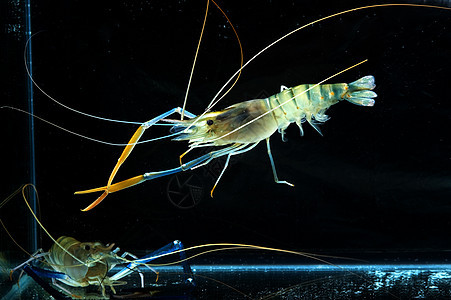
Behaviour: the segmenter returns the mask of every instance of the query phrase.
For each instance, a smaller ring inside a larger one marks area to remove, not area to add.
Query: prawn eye
[[[213,120],[209,119],[208,121],[207,119],[207,123],[206,121],[207,125],[211,126],[212,124],[213,126],[214,121],[213,123]]]
[[[85,245],[85,250],[88,251],[90,250],[90,246],[89,245]]]

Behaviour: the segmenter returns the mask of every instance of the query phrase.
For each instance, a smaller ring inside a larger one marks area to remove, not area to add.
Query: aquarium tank
[[[0,296],[4,299],[168,299],[173,297],[188,299],[451,299],[450,231],[451,227],[451,104],[449,94],[451,62],[451,7],[448,1],[399,1],[398,5],[382,1],[211,1],[191,0],[163,1],[60,1],[4,0],[0,5],[2,31],[0,52],[1,66],[0,128],[2,141],[2,176],[0,194]]]

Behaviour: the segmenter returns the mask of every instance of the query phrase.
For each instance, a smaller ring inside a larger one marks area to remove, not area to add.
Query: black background
[[[208,194],[224,163],[221,159],[192,172],[205,190],[203,200],[194,208],[180,209],[171,204],[167,197],[168,178],[161,178],[111,195],[91,212],[81,212],[97,195],[74,196],[75,191],[104,185],[123,148],[100,144],[72,135],[36,120],[36,171],[43,223],[54,236],[68,235],[84,241],[115,242],[125,250],[157,248],[174,239],[180,239],[187,245],[218,242],[241,242],[296,250],[329,251],[344,249],[360,253],[376,250],[391,251],[443,251],[451,248],[449,236],[451,209],[451,146],[450,129],[451,11],[408,7],[386,7],[358,11],[318,23],[291,36],[264,53],[246,68],[236,86],[218,105],[219,109],[240,101],[267,96],[278,92],[282,84],[288,86],[317,82],[364,59],[368,62],[335,78],[329,82],[350,82],[368,74],[375,75],[378,95],[375,107],[361,107],[342,102],[328,110],[331,119],[322,126],[323,138],[307,125],[304,138],[293,124],[287,131],[287,143],[282,142],[279,133],[272,138],[272,150],[280,178],[295,183],[294,188],[274,183],[264,143],[250,152],[234,157],[211,199]],[[59,101],[77,110],[108,118],[143,122],[182,104],[207,1],[40,1],[32,6],[33,44],[33,76],[42,89]],[[245,61],[271,42],[299,26],[330,14],[374,2],[370,1],[219,1],[236,28],[243,44]],[[220,12],[211,4],[187,105],[189,111],[199,114],[229,77],[239,68],[239,48],[233,32]],[[5,198],[27,180],[27,115],[2,108],[0,112],[3,157],[0,196]],[[35,89],[35,114],[79,134],[114,143],[126,143],[137,127],[90,119],[62,108]],[[23,62],[24,39],[20,31],[5,34],[2,53],[2,103],[26,110],[25,73]],[[116,181],[148,172],[177,167],[179,156],[188,148],[185,142],[160,141],[137,146],[117,175]],[[27,243],[26,222],[28,215],[20,198],[16,198],[0,212],[7,226],[20,243]],[[6,20],[20,23],[23,17],[14,15],[16,8],[10,1]],[[168,133],[166,128],[151,128],[144,138],[154,137]],[[2,247],[16,249],[3,232]],[[202,148],[185,159],[193,158],[205,152]],[[43,236],[42,247],[50,247],[50,240]]]

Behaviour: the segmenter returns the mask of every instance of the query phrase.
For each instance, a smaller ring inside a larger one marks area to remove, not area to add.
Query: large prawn
[[[114,248],[114,243],[105,245],[100,242],[81,242],[72,237],[60,236],[46,253],[41,249],[32,255],[28,260],[11,270],[11,274],[17,270],[22,269],[29,274],[35,274],[41,277],[51,278],[54,285],[58,287],[69,295],[73,294],[64,287],[58,284],[57,281],[73,287],[86,287],[91,285],[98,286],[103,296],[105,296],[105,287],[108,286],[116,294],[114,286],[125,285],[127,282],[120,280],[135,271],[139,273],[141,278],[141,287],[144,287],[144,275],[139,269],[140,266],[145,266],[151,270],[156,274],[156,281],[158,281],[158,272],[145,264],[160,257],[179,252],[185,274],[188,275],[192,274],[189,265],[184,261],[185,257],[183,245],[180,241],[175,241],[139,259],[134,255],[128,252],[118,255],[119,247]],[[44,263],[54,269],[42,268],[31,264],[40,258],[45,258]],[[114,274],[110,274],[116,266],[127,264]],[[191,282],[192,278],[187,278],[187,282]]]
[[[139,268],[145,266],[156,274],[156,282],[160,274],[147,263],[162,257],[178,253],[184,272],[188,276],[192,275],[192,271],[186,260],[184,246],[180,241],[176,240],[140,258],[129,252],[124,252],[119,256],[120,248],[113,243],[105,244],[98,242],[81,242],[72,237],[62,236],[56,239],[50,234],[33,211],[25,195],[27,187],[31,187],[37,193],[36,187],[30,183],[22,186],[0,203],[0,209],[21,191],[26,205],[33,217],[42,229],[54,243],[48,251],[38,250],[33,254],[28,253],[12,236],[0,217],[0,224],[15,244],[31,257],[10,271],[10,278],[16,270],[22,270],[33,277],[51,278],[53,284],[69,295],[76,296],[57,282],[63,283],[68,286],[75,287],[99,286],[101,293],[105,297],[105,287],[110,287],[115,294],[115,286],[127,284],[122,279],[134,272],[138,272],[141,278],[141,287],[144,287],[144,275]],[[123,265],[115,274],[111,274],[114,268]],[[187,283],[192,283],[192,278],[186,277]]]
[[[114,292],[114,285],[122,284],[118,279],[125,276],[108,277],[107,273],[117,265],[122,262],[120,257],[116,254],[120,249],[113,250],[114,244],[104,245],[99,242],[80,242],[74,238],[63,236],[56,240],[48,252],[44,252],[40,250],[36,253],[28,260],[15,268],[11,272],[23,268],[27,271],[26,267],[30,262],[42,257],[44,258],[46,263],[54,269],[57,273],[50,272],[45,269],[41,269],[36,267],[32,267],[32,271],[38,275],[51,277],[54,284],[69,294],[72,294],[55,282],[57,280],[67,285],[75,287],[86,287],[90,285],[98,285],[105,296],[105,286],[110,286]]]
[[[220,111],[210,111],[213,105],[219,101],[214,99],[203,114],[197,116],[179,107],[174,108],[142,124],[135,132],[122,153],[109,178],[106,186],[77,192],[74,194],[82,194],[96,192],[103,192],[101,196],[82,211],[87,211],[95,207],[109,194],[150,180],[199,167],[207,164],[215,158],[226,156],[226,163],[211,191],[211,196],[228,165],[231,156],[240,154],[252,150],[261,141],[265,140],[275,182],[294,186],[286,180],[279,180],[270,146],[270,136],[277,131],[282,134],[284,140],[284,130],[292,123],[296,123],[299,127],[303,136],[302,123],[307,122],[311,125],[321,134],[318,124],[325,122],[329,119],[325,112],[330,106],[344,100],[362,106],[373,106],[376,93],[372,91],[375,87],[375,81],[373,76],[366,76],[351,83],[321,84],[327,80],[343,72],[360,64],[359,63],[315,84],[304,84],[289,88],[282,86],[279,93],[264,99],[256,99],[235,104]],[[120,167],[125,161],[146,130],[161,121],[172,123],[171,134],[176,141],[190,141],[189,149],[180,156],[180,167],[161,171],[145,173],[114,184],[113,180]],[[415,6],[437,8],[443,8],[433,6],[409,4],[384,4],[361,7],[352,9],[327,16],[300,27],[290,32],[266,47],[242,66],[226,84],[256,57],[279,41],[303,28],[317,22],[351,12],[363,9],[388,6]],[[195,147],[224,146],[220,149],[212,151],[188,162],[182,163],[182,157]],[[182,120],[166,119],[174,113],[178,113],[182,116]],[[183,120],[183,116],[187,116],[189,120]]]
[[[165,118],[174,113],[182,114],[183,110],[178,107],[142,124],[134,134],[119,159],[108,181],[108,186],[77,192],[76,194],[104,191],[102,195],[83,211],[90,210],[100,203],[109,193],[121,190],[145,181],[191,169],[207,164],[213,159],[223,156],[228,156],[225,165],[212,190],[211,195],[228,165],[231,156],[243,153],[252,150],[260,141],[265,140],[275,182],[294,185],[286,181],[279,180],[270,146],[270,136],[278,130],[284,139],[284,130],[292,123],[297,123],[303,136],[302,123],[307,122],[311,125],[321,134],[318,124],[327,121],[329,117],[324,113],[330,106],[344,100],[363,106],[373,106],[376,93],[370,90],[375,88],[374,76],[367,76],[349,84],[344,83],[334,84],[304,84],[291,88],[281,87],[281,92],[265,99],[257,99],[238,103],[220,111],[210,112],[197,117],[187,111],[183,112],[192,119],[186,120],[169,120]],[[111,184],[118,170],[133,149],[134,145],[138,142],[144,131],[160,120],[176,124],[171,129],[177,141],[188,140],[190,144],[188,151],[181,155],[181,159],[192,148],[211,146],[227,146],[221,149],[213,151],[191,161],[182,164],[177,168],[156,172],[149,172],[117,183]]]

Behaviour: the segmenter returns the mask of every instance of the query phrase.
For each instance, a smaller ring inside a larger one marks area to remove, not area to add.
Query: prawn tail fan
[[[354,104],[362,106],[374,106],[375,102],[373,98],[378,97],[376,93],[371,90],[375,88],[375,80],[373,76],[369,75],[361,78],[353,82],[348,84],[349,90],[344,99]]]

